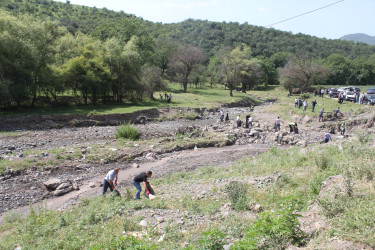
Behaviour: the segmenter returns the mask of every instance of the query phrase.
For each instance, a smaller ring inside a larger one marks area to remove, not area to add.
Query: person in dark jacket
[[[152,171],[149,171],[146,173],[147,172],[143,172],[134,177],[132,184],[137,188],[137,192],[135,196],[134,195],[134,200],[136,200],[140,199],[140,195],[142,191],[141,184],[139,183],[144,182],[145,190],[147,190],[147,186],[146,183],[148,180],[152,175]]]

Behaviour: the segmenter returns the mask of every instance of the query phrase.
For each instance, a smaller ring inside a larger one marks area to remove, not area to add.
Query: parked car
[[[338,97],[339,92],[337,88],[330,88],[329,94],[330,92],[331,97],[335,97],[333,98]]]
[[[354,101],[355,99],[355,93],[352,91],[346,91],[345,94],[345,100],[348,101]]]
[[[368,89],[367,94],[375,94],[375,87],[372,87]]]
[[[345,87],[340,87],[339,89],[338,87],[338,92],[345,92],[345,90],[346,92]]]
[[[358,87],[354,87],[354,92],[360,92],[360,88]]]
[[[364,96],[364,104],[371,105],[375,105],[375,95],[368,94]]]

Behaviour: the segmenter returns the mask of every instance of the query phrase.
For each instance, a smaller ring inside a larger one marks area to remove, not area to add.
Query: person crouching
[[[152,176],[152,171],[148,171],[147,173],[145,172],[143,172],[134,177],[133,182],[132,180],[133,185],[137,188],[137,192],[135,196],[134,195],[134,200],[142,199],[140,197],[140,195],[142,191],[141,184],[139,183],[144,182],[145,190],[146,192],[147,190],[146,181],[147,183],[148,179]]]

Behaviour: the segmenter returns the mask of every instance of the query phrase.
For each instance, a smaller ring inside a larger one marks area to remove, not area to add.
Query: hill
[[[166,38],[200,47],[210,56],[222,45],[227,45],[232,46],[245,43],[251,46],[253,51],[254,56],[262,55],[268,57],[280,51],[296,54],[303,54],[312,57],[326,57],[334,53],[338,53],[348,57],[353,58],[360,56],[364,56],[375,53],[375,47],[364,44],[356,44],[352,42],[340,40],[332,40],[314,37],[302,34],[294,34],[269,28],[270,29],[247,24],[240,24],[236,22],[213,22],[205,20],[197,20],[189,19],[180,23],[170,24],[153,23],[123,12],[117,12],[106,9],[98,9],[94,7],[79,6],[67,3],[55,2],[48,0],[31,0],[27,1],[5,0],[0,3],[0,7],[15,14],[23,13],[27,13],[44,19],[48,18],[59,22],[61,26],[67,27],[68,31],[74,34],[79,31],[89,34],[102,40],[115,36],[121,36],[130,39],[126,36],[131,34],[134,29],[142,31],[142,27],[147,27],[147,31],[155,38]]]
[[[340,38],[342,40],[351,41],[359,43],[365,43],[371,45],[375,45],[375,36],[371,36],[366,34],[360,33],[355,33],[357,34],[352,34],[346,35]]]

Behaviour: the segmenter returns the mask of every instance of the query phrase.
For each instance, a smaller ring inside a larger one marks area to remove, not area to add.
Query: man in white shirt
[[[103,186],[103,196],[104,196],[108,188],[109,188],[111,192],[113,191],[114,187],[114,185],[117,185],[118,176],[119,170],[119,168],[114,168],[116,169],[112,170],[109,171],[104,179]]]

